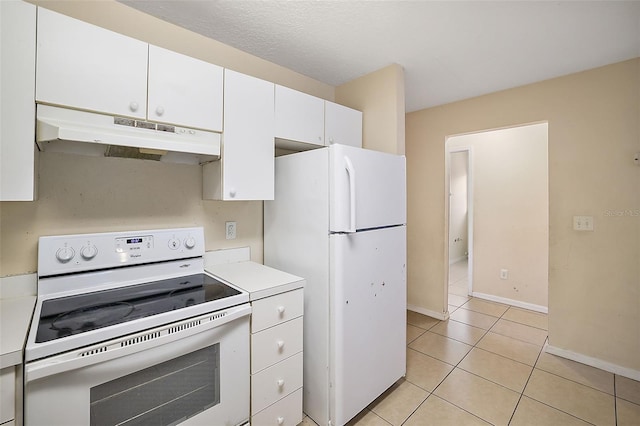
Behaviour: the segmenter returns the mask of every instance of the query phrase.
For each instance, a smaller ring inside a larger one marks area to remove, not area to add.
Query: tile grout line
[[[500,319],[504,319],[504,316],[511,308],[511,306],[507,306],[509,307],[499,316],[497,321],[493,323],[493,324],[490,328],[486,330],[482,337],[473,345],[471,350],[458,362],[452,371],[453,371],[457,368],[468,373],[509,390],[514,391],[509,388],[498,383],[496,383],[486,378],[470,372],[469,372],[457,366],[468,356],[471,351],[475,348],[482,350],[484,350],[476,345],[491,331],[491,330]],[[532,374],[539,357],[545,345],[542,345],[539,351],[538,355],[527,380],[522,390],[519,394],[518,400],[514,407],[509,420],[510,424],[521,400],[527,385]],[[494,354],[504,358],[509,359],[516,362],[520,362],[507,357],[500,354]],[[461,407],[459,407],[451,402],[447,401],[453,405],[467,412],[469,412]],[[476,417],[477,417],[484,421],[488,421],[472,413]],[[438,388],[446,378],[438,385]],[[465,304],[470,300],[474,299],[471,297]],[[437,388],[437,386],[434,390],[434,394]],[[464,304],[459,307],[461,309]],[[489,351],[485,352],[494,353]],[[446,376],[448,377],[451,372]],[[498,332],[494,334],[499,334]],[[504,337],[509,337],[508,335]],[[518,340],[517,338],[513,340]],[[521,363],[527,365],[529,364]]]
[[[511,423],[524,394],[525,391],[527,387],[535,369],[535,365],[536,365],[539,359],[544,347],[544,344],[540,349],[540,350],[532,368],[528,378],[524,385],[524,386],[512,413],[508,423],[509,424]]]
[[[405,422],[418,410],[420,406],[426,402],[430,396],[434,395],[432,396],[439,398],[444,401],[473,416],[477,418],[486,423],[491,424],[491,423],[479,416],[457,405],[452,402],[445,399],[435,394],[436,391],[442,384],[456,369],[460,369],[460,370],[476,376],[488,381],[492,383],[495,383],[483,377],[476,375],[465,370],[459,367],[459,365],[469,354],[486,335],[490,330],[490,328],[485,330],[479,327],[472,326],[468,324],[463,323],[459,322],[462,324],[479,329],[484,330],[484,334],[478,340],[475,344],[471,345],[471,349],[454,365],[450,372],[446,374],[444,378],[435,386],[433,390],[427,398],[420,404],[418,406],[407,419]],[[438,359],[427,354],[423,354],[439,361],[445,362]],[[499,317],[496,318],[500,319],[507,312],[509,308]],[[441,321],[438,323],[434,324],[431,328],[435,327],[438,324],[446,321]],[[463,343],[468,345],[467,343],[459,341],[455,339],[450,339],[458,342]],[[472,297],[470,297],[465,304],[470,300],[472,300]],[[459,309],[462,308],[464,304],[457,308]],[[517,407],[517,403],[514,409],[514,413]],[[422,353],[420,350],[416,352]],[[500,385],[496,383],[498,385],[503,387],[505,386]],[[450,338],[445,336],[441,337]],[[511,390],[511,389],[504,387],[507,389]],[[445,364],[452,365],[447,363],[445,363]],[[482,349],[481,347],[477,349]],[[448,321],[452,319],[446,320]],[[495,323],[491,326],[495,325]],[[410,348],[414,350],[416,349]]]
[[[471,348],[453,367],[442,379],[433,389],[429,394],[425,400],[421,402],[411,414],[402,424],[406,423],[411,416],[432,396],[439,398],[444,401],[458,408],[463,411],[468,413],[473,416],[481,420],[486,422],[487,421],[483,419],[475,414],[470,412],[459,406],[443,398],[442,398],[435,394],[435,392],[438,388],[451,374],[458,366],[462,361],[475,346],[475,344],[473,345],[468,345],[473,347],[471,347]],[[409,348],[407,344],[407,348],[410,349],[415,350],[415,351],[430,357],[436,360],[444,363],[449,365],[453,365],[445,362],[434,357],[412,348]],[[444,321],[439,321],[427,330],[426,329],[425,333],[429,331],[430,331],[430,329],[441,323],[446,322]],[[485,332],[482,336],[484,337],[488,331],[489,330],[485,330]],[[458,342],[460,342],[454,339],[453,339],[451,339]],[[449,338],[446,336],[441,336],[447,338]],[[478,341],[479,341],[483,338],[481,337]],[[467,344],[463,342],[459,343]],[[464,372],[465,370],[460,369]],[[452,319],[448,319],[447,321],[448,321]],[[435,334],[439,335],[440,334],[434,333]],[[460,307],[456,308],[459,309]],[[421,389],[420,387],[418,386]]]
[[[522,400],[525,391],[529,383],[544,350],[544,344],[540,346],[525,340],[492,331],[492,330],[500,319],[517,324],[546,332],[547,336],[544,342],[548,341],[548,330],[524,323],[504,318],[513,306],[508,306],[506,310],[498,317],[481,312],[474,311],[464,307],[469,302],[475,298],[469,297],[468,301],[455,308],[468,310],[477,313],[490,316],[498,319],[487,329],[479,327],[449,318],[449,321],[454,321],[468,327],[479,329],[485,331],[475,344],[470,345],[466,342],[444,335],[431,331],[437,325],[447,321],[439,321],[428,328],[422,335],[428,331],[454,341],[471,346],[471,349],[455,364],[450,372],[439,382],[425,399],[411,414],[403,424],[432,396],[438,398],[479,419],[486,422],[486,420],[471,412],[439,396],[435,393],[442,384],[451,374],[454,370],[458,369],[506,389],[513,391],[512,389],[488,379],[475,373],[467,371],[460,367],[461,362],[465,359],[474,348],[493,354],[518,363],[531,367],[531,371],[525,383],[521,392],[514,391],[520,395],[509,420],[510,425]],[[524,343],[534,345],[540,347],[535,361],[532,366],[504,355],[500,354],[478,347],[479,343],[489,332]],[[548,371],[539,368],[539,370],[557,377],[602,393],[606,395],[611,395],[606,392],[588,385],[583,384]],[[577,416],[533,398],[532,400],[579,420],[590,424],[591,423]],[[614,375],[614,407],[615,421],[617,425],[617,406],[615,380]],[[409,348],[412,350],[439,361],[439,359],[415,349]]]

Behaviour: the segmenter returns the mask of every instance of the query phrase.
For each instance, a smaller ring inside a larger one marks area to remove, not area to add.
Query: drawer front
[[[299,353],[259,372],[251,378],[251,409],[252,413],[257,413],[283,397],[302,387],[303,383],[303,352]]]
[[[266,368],[297,353],[302,351],[303,345],[303,317],[298,318],[252,335],[251,338],[251,374],[254,374]]]
[[[11,366],[12,367],[7,367],[0,370],[0,423],[3,423],[13,419],[15,415],[15,392],[16,382],[15,367]]]
[[[252,332],[255,333],[278,324],[285,322],[303,315],[303,288],[252,302]]]
[[[254,426],[295,426],[302,422],[302,388],[298,390],[270,406],[253,417],[251,423]]]

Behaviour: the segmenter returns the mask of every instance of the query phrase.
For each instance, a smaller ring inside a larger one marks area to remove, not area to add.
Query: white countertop
[[[23,350],[30,324],[34,307],[36,300],[36,296],[23,296],[4,299],[0,299],[0,368],[3,368],[21,364],[23,359]]]
[[[20,275],[0,278],[0,368],[14,366],[22,363],[23,357],[23,352],[36,300],[37,286],[37,274]]]
[[[206,270],[210,273],[248,292],[250,300],[255,300],[292,290],[301,288],[306,284],[303,278],[251,261],[242,261],[240,262],[229,263],[214,265],[207,265]]]

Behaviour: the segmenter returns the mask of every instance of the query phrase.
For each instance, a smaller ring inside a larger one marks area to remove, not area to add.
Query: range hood
[[[40,151],[66,152],[85,155],[119,157],[197,164],[217,160],[220,156],[220,143],[221,135],[218,133],[144,121],[130,118],[113,116],[37,104],[37,117],[36,140]]]

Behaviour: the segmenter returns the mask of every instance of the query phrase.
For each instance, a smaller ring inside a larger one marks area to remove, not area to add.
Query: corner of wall
[[[392,64],[386,67],[353,80],[335,88],[335,102],[363,111],[363,148],[398,154],[405,154],[405,106],[404,69],[399,64]]]

